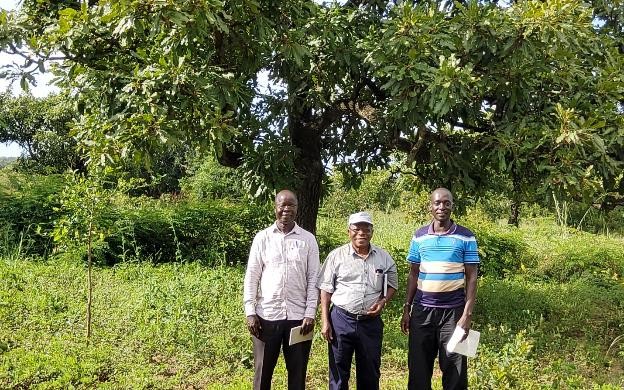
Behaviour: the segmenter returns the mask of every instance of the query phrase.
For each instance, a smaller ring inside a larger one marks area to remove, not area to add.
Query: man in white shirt
[[[307,334],[314,329],[314,320],[318,302],[318,290],[316,286],[320,264],[318,245],[314,236],[296,224],[298,202],[295,193],[284,189],[276,195],[275,202],[276,223],[256,234],[251,248],[244,283],[244,306],[248,329],[252,336],[255,368],[254,383],[254,390],[270,389],[273,372],[282,347],[288,375],[288,390],[304,389],[307,367],[312,340],[289,345],[290,330],[297,326],[302,326],[301,334]]]

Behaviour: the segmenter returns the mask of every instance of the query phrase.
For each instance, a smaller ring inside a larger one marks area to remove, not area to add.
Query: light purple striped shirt
[[[243,298],[245,314],[247,316],[256,314],[267,320],[301,320],[305,317],[315,318],[319,295],[316,285],[320,265],[318,244],[314,236],[309,232],[297,225],[287,234],[282,233],[275,223],[269,227],[256,234],[251,247],[244,283],[244,294]]]

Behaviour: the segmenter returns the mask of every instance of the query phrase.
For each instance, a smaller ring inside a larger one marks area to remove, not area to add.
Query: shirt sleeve
[[[409,247],[407,259],[410,263],[420,263],[421,261],[419,249],[420,244],[418,244],[420,243],[413,238],[412,239]]]
[[[335,279],[334,252],[331,252],[328,256],[323,264],[322,264],[317,284],[318,289],[325,291],[329,293],[333,294],[335,290]]]
[[[396,264],[392,258],[388,253],[388,258],[387,262],[388,266],[386,273],[388,275],[387,277],[388,285],[396,290],[398,290],[398,274]]]
[[[308,261],[307,270],[307,286],[306,307],[304,317],[313,318],[315,317],[318,303],[319,292],[316,285],[318,281],[320,264],[319,251],[318,245],[316,239],[312,236],[309,241],[310,247],[307,260]]]
[[[478,249],[476,240],[474,236],[470,240],[466,240],[464,244],[464,264],[480,264],[480,259],[478,253]]]
[[[255,315],[256,313],[256,301],[259,283],[263,268],[262,263],[262,251],[263,253],[262,244],[262,240],[259,233],[254,239],[250,251],[244,282],[243,301],[245,313],[246,316]]]

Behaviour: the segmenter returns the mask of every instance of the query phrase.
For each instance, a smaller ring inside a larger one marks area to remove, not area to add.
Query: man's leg
[[[408,365],[409,371],[408,390],[427,390],[431,389],[431,380],[433,372],[433,367],[438,347],[438,330],[435,311],[439,309],[425,307],[418,305],[413,305],[411,315],[410,322],[408,352]]]
[[[290,331],[293,327],[301,325],[301,321],[287,321],[283,331],[282,337],[284,356],[285,361],[288,374],[288,390],[305,390],[306,373],[312,341],[308,341],[295,344],[291,346],[289,345]]]
[[[272,375],[278,359],[282,342],[282,335],[280,331],[280,321],[267,321],[259,317],[262,330],[259,338],[252,336],[253,345],[255,373],[254,374],[254,390],[269,390],[271,386]]]
[[[355,326],[355,320],[350,318],[336,310],[332,309],[330,315],[333,337],[333,341],[328,345],[329,361],[329,390],[348,390],[348,384],[350,376],[350,371],[354,348]]]
[[[379,388],[381,353],[383,334],[383,323],[380,317],[374,319],[361,321],[357,323],[357,337],[355,347],[356,370],[357,390],[378,390]]]
[[[439,362],[442,373],[442,382],[444,390],[462,390],[467,389],[468,385],[467,374],[467,357],[460,354],[454,353],[450,353],[446,350],[446,346],[452,335],[456,327],[457,321],[460,319],[463,312],[463,308],[456,308],[454,309],[444,309],[444,313],[441,322],[439,352]]]

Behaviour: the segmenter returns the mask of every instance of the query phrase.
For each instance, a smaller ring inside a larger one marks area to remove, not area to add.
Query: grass
[[[206,267],[197,263],[152,265],[148,263],[126,263],[95,269],[94,276],[93,336],[88,345],[85,340],[86,271],[82,264],[67,257],[60,256],[47,261],[28,260],[5,257],[0,263],[0,388],[62,389],[67,388],[248,389],[253,375],[251,345],[244,323],[242,307],[243,267]],[[538,230],[532,225],[514,233],[526,241],[527,258],[535,264],[502,278],[481,277],[473,327],[482,332],[482,344],[476,358],[469,361],[470,386],[476,389],[621,389],[624,385],[624,344],[612,342],[624,333],[624,285],[621,275],[581,272],[580,267],[600,270],[587,257],[602,253],[600,248],[608,248],[608,263],[617,269],[622,255],[611,253],[613,248],[622,247],[624,240],[581,234],[563,235],[549,222],[541,222]],[[382,389],[405,389],[407,379],[407,338],[400,332],[399,325],[407,266],[403,258],[415,225],[399,214],[375,213],[376,230],[373,241],[392,252],[399,266],[401,291],[383,314],[385,329],[382,364]],[[327,388],[327,349],[317,332],[314,339],[308,377],[308,389]],[[347,239],[345,221],[322,218],[319,224],[319,236],[328,248]],[[281,358],[274,376],[274,389],[286,388],[284,363]],[[577,264],[572,267],[554,267],[569,260]],[[438,379],[433,388],[441,389]],[[489,229],[508,229],[491,225]]]

